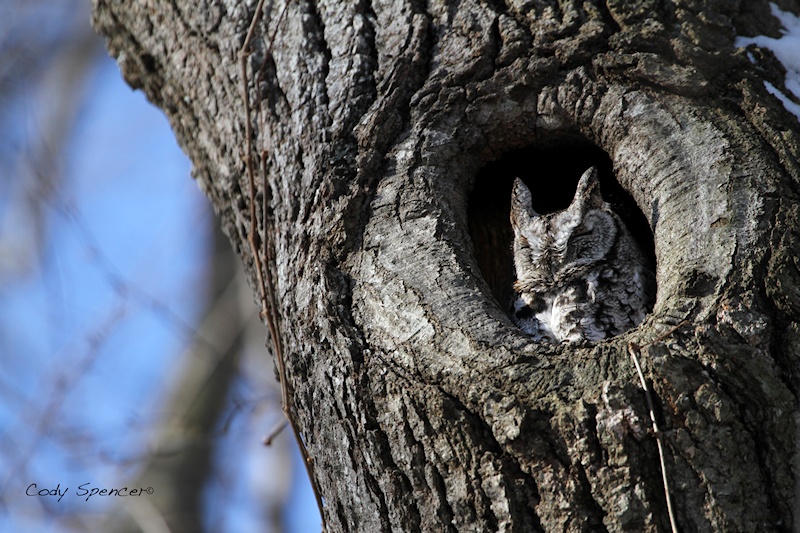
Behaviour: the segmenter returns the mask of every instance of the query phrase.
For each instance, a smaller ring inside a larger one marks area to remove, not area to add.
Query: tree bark
[[[260,298],[258,262],[274,291],[290,409],[310,457],[328,531],[664,531],[670,528],[656,438],[665,441],[665,468],[678,527],[684,531],[789,531],[796,526],[796,494],[800,317],[798,124],[765,89],[761,79],[784,83],[772,54],[752,49],[756,64],[732,44],[735,35],[776,34],[779,28],[766,2],[506,0],[420,1],[267,1],[246,59],[249,118],[241,96],[244,82],[237,55],[256,11],[255,3],[218,0],[157,2],[94,0],[94,21],[128,82],[164,110],[194,166],[194,176],[215,206]],[[476,220],[488,200],[471,191],[492,190],[507,196],[513,176],[478,174],[481,168],[515,150],[529,150],[526,166],[545,197],[550,183],[575,162],[589,166],[601,152],[619,185],[633,197],[653,233],[658,289],[656,306],[641,327],[591,347],[534,343],[512,324],[505,311],[503,279],[490,265],[506,264],[511,252],[502,240],[505,213]],[[654,436],[631,354],[637,354],[647,376],[662,432]],[[247,160],[261,161],[265,166],[251,199]],[[257,211],[255,249],[248,243],[253,200]]]

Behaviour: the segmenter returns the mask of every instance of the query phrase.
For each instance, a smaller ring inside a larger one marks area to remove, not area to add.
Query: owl
[[[554,343],[596,342],[622,333],[640,324],[651,307],[655,296],[655,281],[643,254],[621,219],[602,198],[596,169],[592,167],[582,175],[572,202],[565,210],[547,215],[537,214],[532,207],[531,192],[519,178],[513,182],[510,217],[514,235],[513,254],[516,276],[512,315],[514,322],[534,339]]]

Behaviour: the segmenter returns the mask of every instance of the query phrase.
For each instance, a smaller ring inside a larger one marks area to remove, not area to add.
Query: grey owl
[[[654,299],[655,285],[654,278],[640,249],[620,218],[602,198],[596,169],[592,167],[582,175],[572,202],[567,209],[548,215],[539,215],[532,207],[531,192],[519,178],[514,181],[511,200],[511,219],[514,235],[513,252],[516,274],[513,319],[521,329],[536,339],[555,343],[588,341],[593,342],[622,333],[642,322]]]

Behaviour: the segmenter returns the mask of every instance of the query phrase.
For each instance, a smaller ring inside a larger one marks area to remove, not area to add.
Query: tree
[[[684,530],[791,530],[794,525],[800,348],[798,124],[764,88],[764,77],[782,87],[781,67],[768,51],[733,47],[735,35],[779,34],[766,2],[610,1],[315,2],[303,0],[268,3],[94,1],[94,20],[129,84],[164,110],[246,268],[271,330],[290,417],[309,458],[309,471],[323,501],[328,531],[669,530],[665,478],[678,527]],[[656,306],[640,328],[593,346],[551,346],[532,342],[510,322],[502,300],[509,256],[502,217],[485,193],[509,194],[504,155],[517,151],[545,199],[554,191],[548,184],[567,169],[598,163],[632,196],[653,231],[658,287]],[[651,432],[646,400],[632,357],[643,366],[660,431]]]

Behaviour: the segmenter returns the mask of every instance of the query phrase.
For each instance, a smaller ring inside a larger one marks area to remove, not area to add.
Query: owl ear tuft
[[[579,181],[574,197],[569,209],[579,209],[584,210],[594,208],[602,208],[605,203],[602,196],[596,167],[589,167],[583,174]]]
[[[519,227],[525,227],[531,220],[541,216],[533,209],[531,193],[527,186],[519,178],[515,178],[512,189],[510,217],[512,226]]]

